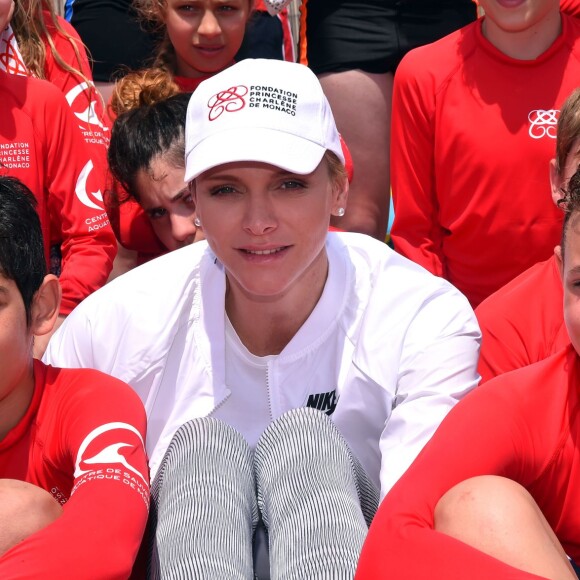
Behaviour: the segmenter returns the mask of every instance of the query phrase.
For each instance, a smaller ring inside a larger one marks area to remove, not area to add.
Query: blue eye
[[[281,188],[284,189],[301,189],[305,187],[305,184],[297,180],[287,180],[282,183]]]
[[[213,196],[220,196],[233,194],[238,192],[237,191],[233,186],[223,185],[224,186],[219,186],[211,188],[210,193]]]

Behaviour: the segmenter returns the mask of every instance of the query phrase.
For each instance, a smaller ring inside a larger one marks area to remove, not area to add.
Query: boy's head
[[[0,440],[20,420],[29,404],[33,392],[34,378],[32,361],[35,336],[47,335],[52,331],[58,314],[61,293],[58,279],[52,275],[45,275],[46,266],[40,221],[35,209],[35,200],[29,189],[16,179],[0,175],[0,400],[4,403],[10,401],[11,414],[3,415],[0,421]]]
[[[46,273],[46,264],[40,220],[35,208],[37,202],[29,189],[18,180],[12,177],[0,176],[0,274],[5,278],[14,281],[23,299],[28,325],[31,321],[31,309],[34,295],[42,284]]]
[[[42,232],[40,220],[35,208],[36,200],[28,188],[14,177],[0,176],[0,282],[4,292],[2,297],[6,307],[13,297],[6,293],[7,288],[12,287],[17,294],[18,301],[22,302],[28,335],[43,335],[51,332],[56,321],[61,297],[60,283],[56,277],[46,273],[46,265]],[[15,342],[21,337],[13,336]]]

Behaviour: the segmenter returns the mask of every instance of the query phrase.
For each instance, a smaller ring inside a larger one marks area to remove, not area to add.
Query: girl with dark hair
[[[121,114],[114,123],[108,155],[109,165],[113,176],[121,187],[115,187],[109,196],[109,208],[116,207],[122,213],[122,205],[130,200],[136,201],[149,219],[153,232],[165,250],[173,250],[203,238],[202,230],[195,226],[195,204],[184,180],[185,170],[185,119],[190,93],[181,93],[153,104],[145,104]],[[142,91],[141,98],[145,96]]]

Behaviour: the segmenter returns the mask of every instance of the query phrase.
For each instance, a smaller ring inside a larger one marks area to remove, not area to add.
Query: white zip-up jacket
[[[279,355],[270,359],[266,373],[271,421],[290,409],[309,405],[329,413],[370,476],[384,495],[412,462],[452,406],[478,383],[477,363],[481,333],[472,310],[464,296],[449,283],[433,275],[369,237],[357,234],[329,233],[327,240],[329,274],[321,299],[303,326]],[[231,394],[225,379],[225,272],[205,241],[156,259],[116,279],[80,304],[51,340],[44,360],[56,366],[97,368],[130,384],[143,400],[148,416],[147,448],[153,477],[176,430],[186,421],[211,415]]]

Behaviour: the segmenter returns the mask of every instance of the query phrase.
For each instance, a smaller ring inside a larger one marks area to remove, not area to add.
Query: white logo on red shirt
[[[85,110],[77,112],[74,105],[75,101],[79,95],[90,88],[94,93],[96,90],[93,85],[86,82],[83,82],[71,89],[66,95],[66,99],[75,116],[83,122],[98,126],[105,131],[109,129],[100,121],[96,111],[97,102],[93,99],[90,100],[89,105]]]
[[[529,134],[533,139],[540,139],[546,136],[555,139],[556,135],[557,122],[559,111],[554,109],[548,110],[537,109],[529,112],[528,119],[530,121]]]
[[[102,211],[104,211],[104,206],[98,204],[91,200],[87,191],[87,182],[89,175],[93,168],[93,163],[90,159],[80,172],[80,173],[76,183],[75,192],[79,201],[88,207]],[[102,194],[100,190],[99,190],[90,194],[102,204],[103,200]]]
[[[129,424],[121,422],[114,422],[102,425],[92,431],[85,438],[79,448],[76,459],[74,477],[76,478],[95,471],[97,465],[102,467],[119,464],[132,473],[136,474],[147,485],[147,477],[137,468],[130,464],[126,456],[121,454],[120,450],[125,448],[129,450],[139,446],[144,449],[144,443],[140,433],[136,428]],[[116,443],[109,442],[116,439]]]

